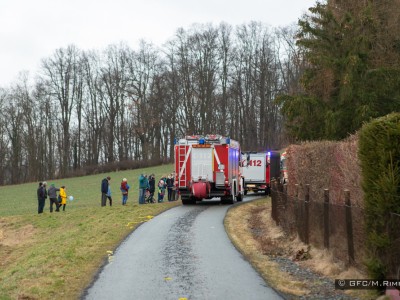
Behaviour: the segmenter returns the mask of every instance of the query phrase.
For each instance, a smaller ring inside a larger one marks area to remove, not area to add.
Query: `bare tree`
[[[219,27],[219,34],[218,53],[219,57],[218,62],[219,62],[218,77],[220,82],[219,99],[219,101],[217,97],[217,102],[220,106],[221,109],[216,113],[220,115],[216,118],[219,120],[218,125],[219,125],[216,131],[221,133],[227,135],[227,130],[228,126],[227,121],[229,119],[227,106],[228,104],[228,90],[230,82],[232,58],[231,51],[232,53],[232,40],[231,36],[232,28],[229,24],[222,23]]]
[[[107,162],[114,162],[117,158],[122,160],[126,155],[123,150],[120,133],[122,124],[121,115],[124,115],[126,91],[127,90],[128,78],[128,50],[122,43],[119,47],[112,45],[107,48],[104,54],[104,61],[101,68],[101,78],[100,93],[101,101],[105,108],[106,125],[105,130],[106,134],[103,136],[106,149],[106,156]],[[116,158],[115,150],[119,154]]]
[[[102,145],[102,134],[104,133],[105,123],[105,112],[101,100],[103,99],[100,95],[101,88],[100,90],[101,83],[100,76],[100,57],[96,52],[92,51],[83,53],[82,66],[84,81],[84,96],[83,111],[84,119],[86,120],[84,126],[85,134],[86,164],[89,165],[96,165],[100,162],[100,156]]]
[[[22,150],[23,128],[23,116],[24,112],[22,107],[19,104],[13,93],[9,93],[7,98],[7,102],[4,109],[1,113],[1,118],[7,121],[5,128],[7,133],[10,146],[8,153],[8,157],[10,177],[10,183],[15,184],[19,183],[21,175],[20,171],[22,166],[23,156]]]
[[[152,44],[141,41],[139,51],[134,54],[129,67],[131,80],[130,85],[127,89],[132,102],[131,110],[133,117],[134,128],[136,135],[140,142],[141,154],[137,158],[150,159],[152,149],[154,134],[153,128],[155,124],[159,122],[162,116],[154,114],[154,109],[158,106],[163,106],[163,99],[156,99],[153,92],[153,97],[149,98],[153,88],[157,87],[153,83],[154,78],[156,78],[160,72],[159,65],[160,64],[157,51]]]
[[[49,95],[57,102],[60,109],[59,118],[62,130],[62,139],[60,142],[62,151],[61,156],[61,161],[60,172],[62,176],[66,175],[69,168],[70,154],[71,147],[70,134],[71,119],[73,108],[79,96],[79,91],[78,86],[80,82],[78,78],[79,56],[80,52],[75,46],[68,46],[65,50],[63,48],[56,50],[52,58],[44,59],[42,62],[42,68],[49,90]]]

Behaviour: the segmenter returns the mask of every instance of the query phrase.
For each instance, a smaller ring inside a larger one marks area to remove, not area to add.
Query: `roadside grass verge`
[[[181,204],[181,201],[143,205],[138,205],[137,178],[140,173],[156,173],[156,179],[162,175],[170,173],[173,165],[168,165],[146,169],[119,172],[61,180],[57,180],[56,185],[66,184],[70,195],[74,195],[75,200],[67,203],[66,212],[50,213],[47,199],[44,214],[37,215],[36,184],[29,184],[6,187],[1,187],[0,218],[0,299],[78,299],[83,291],[90,283],[101,265],[108,260],[112,261],[112,253],[125,237],[143,222],[151,221],[152,217],[168,209]],[[111,185],[114,199],[112,207],[100,207],[100,181],[107,175],[111,175]],[[130,192],[127,206],[121,206],[121,196],[119,192],[119,183],[123,177],[127,177],[134,190]]]
[[[225,218],[224,223],[227,233],[236,248],[240,251],[259,273],[270,286],[279,291],[290,298],[306,297],[309,293],[308,284],[295,279],[291,274],[281,271],[278,264],[270,259],[270,257],[282,257],[293,258],[299,249],[307,249],[307,245],[303,243],[297,238],[287,237],[271,218],[271,201],[269,197],[249,202],[236,206],[229,210]],[[300,268],[308,268],[321,275],[335,279],[359,279],[366,278],[365,274],[354,268],[347,269],[342,263],[335,261],[329,252],[311,247],[310,250],[310,259],[298,262]],[[358,299],[376,299],[378,295],[375,291],[359,290],[350,290],[345,292]]]
[[[250,225],[254,216],[253,211],[262,208],[266,203],[268,198],[265,198],[240,205],[229,210],[224,221],[226,230],[231,240],[237,248],[248,260],[270,286],[284,294],[297,295],[303,295],[308,293],[303,283],[297,281],[290,275],[279,270],[278,265],[274,262],[270,261],[263,252],[258,241],[254,238],[254,234],[263,234],[263,227],[251,227]]]

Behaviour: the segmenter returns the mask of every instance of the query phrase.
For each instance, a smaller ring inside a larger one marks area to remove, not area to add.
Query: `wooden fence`
[[[299,186],[296,186],[296,191],[294,196],[288,196],[286,185],[282,185],[277,181],[273,181],[271,190],[272,206],[271,214],[274,221],[289,235],[298,235],[301,240],[306,244],[311,244],[316,247],[322,249],[329,249],[335,258],[343,262],[348,266],[353,265],[361,269],[365,269],[366,250],[366,236],[364,222],[364,210],[360,207],[352,206],[351,201],[351,195],[349,190],[343,190],[344,199],[341,204],[335,204],[331,203],[328,189],[324,190],[323,199],[310,199],[310,185],[304,185],[302,192],[302,199],[299,198]],[[399,224],[391,228],[399,228],[399,230],[391,233],[393,243],[388,247],[385,257],[381,258],[388,267],[388,277],[400,279],[400,215],[392,213],[390,216],[392,224]]]
[[[288,234],[293,235],[297,234],[302,241],[306,244],[312,244],[318,248],[323,248],[328,249],[333,253],[334,257],[344,262],[348,265],[357,265],[357,267],[363,268],[363,261],[365,257],[365,241],[363,212],[361,208],[351,206],[350,191],[344,190],[344,205],[330,204],[329,189],[324,189],[324,199],[310,199],[310,186],[305,184],[304,191],[304,199],[299,199],[297,190],[294,196],[289,196],[286,191],[286,185],[280,185],[277,181],[273,183],[271,194],[272,202],[272,219]]]

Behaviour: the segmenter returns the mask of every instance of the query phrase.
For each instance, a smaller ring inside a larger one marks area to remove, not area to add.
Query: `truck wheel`
[[[240,192],[236,198],[238,202],[242,202],[243,200],[243,196]]]
[[[265,195],[269,196],[270,194],[270,187],[267,187],[265,190]]]
[[[182,204],[185,205],[191,205],[196,204],[196,200],[194,198],[190,197],[189,198],[185,197],[183,198],[182,199]]]
[[[233,196],[223,196],[225,197],[221,197],[221,203],[224,204],[232,204],[234,203]]]

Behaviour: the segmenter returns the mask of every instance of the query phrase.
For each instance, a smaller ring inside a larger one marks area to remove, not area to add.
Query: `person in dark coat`
[[[174,179],[171,173],[166,180],[167,189],[168,193],[168,201],[174,201],[175,199],[173,197],[174,180]]]
[[[150,202],[154,202],[154,198],[155,188],[155,179],[154,174],[151,174],[149,177],[149,194],[150,192],[149,199],[152,201]]]
[[[50,211],[52,214],[53,210],[53,204],[55,204],[56,208],[55,212],[59,212],[59,207],[60,205],[57,198],[57,191],[60,191],[60,189],[55,187],[54,183],[52,183],[50,188],[48,190],[48,194],[50,201]]]
[[[101,200],[101,207],[106,206],[107,197],[109,184],[110,179],[111,179],[109,175],[108,177],[103,179],[101,185],[101,191],[102,195]]]
[[[43,212],[43,211],[45,203],[46,196],[47,192],[42,182],[39,182],[39,186],[37,190],[38,206],[38,214],[44,213]]]

